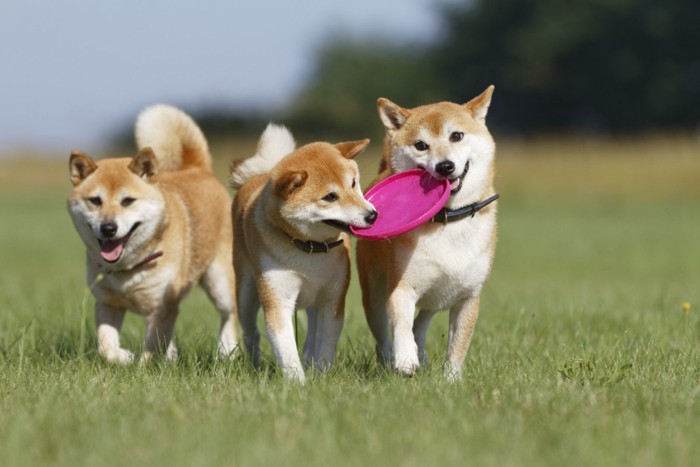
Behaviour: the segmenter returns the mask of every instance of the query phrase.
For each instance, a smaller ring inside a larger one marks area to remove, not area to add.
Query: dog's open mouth
[[[125,245],[133,233],[140,224],[138,221],[123,238],[117,239],[98,239],[100,247],[100,254],[103,259],[109,263],[113,263],[119,260],[124,250]]]
[[[350,230],[349,225],[338,220],[330,219],[325,219],[327,220],[323,220],[323,222],[342,231],[346,232],[350,232]]]
[[[469,161],[467,161],[465,165],[464,169],[462,173],[459,177],[453,179],[449,179],[451,191],[450,190],[451,197],[457,193],[461,190],[464,178],[465,178],[469,170]]]

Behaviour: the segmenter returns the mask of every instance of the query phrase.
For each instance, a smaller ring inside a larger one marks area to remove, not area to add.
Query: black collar
[[[309,240],[305,241],[298,239],[294,238],[290,236],[291,243],[295,245],[299,249],[309,254],[314,253],[328,253],[331,249],[336,247],[342,244],[344,240],[341,238],[338,240],[331,242],[320,242]]]
[[[442,208],[430,221],[445,224],[457,221],[467,217],[473,217],[478,211],[499,198],[499,194],[496,194],[483,201],[474,203],[460,208],[454,209]]]

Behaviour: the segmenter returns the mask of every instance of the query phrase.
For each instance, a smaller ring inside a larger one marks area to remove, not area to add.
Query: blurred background
[[[257,135],[269,119],[285,122],[300,136],[319,139],[382,137],[374,103],[381,95],[407,107],[440,100],[465,102],[491,84],[497,86],[488,122],[497,135],[514,138],[548,135],[609,136],[667,133],[698,135],[700,118],[700,4],[692,0],[575,0],[567,3],[554,0],[407,0],[331,2],[261,0],[256,2],[192,1],[149,1],[91,2],[87,0],[4,0],[0,6],[0,154],[6,158],[22,153],[66,155],[72,147],[98,153],[111,145],[132,145],[131,125],[139,109],[156,102],[172,103],[195,115],[211,139]]]
[[[290,119],[290,126],[304,120],[310,129],[315,122],[308,116],[312,88],[326,87],[338,77],[326,68],[336,69],[335,63],[322,63],[336,54],[337,44],[357,43],[361,50],[368,38],[399,44],[414,43],[424,45],[435,42],[442,32],[441,6],[426,0],[331,2],[262,0],[253,2],[158,0],[145,2],[133,0],[115,2],[24,0],[7,0],[0,3],[0,153],[6,154],[19,151],[67,154],[68,148],[79,147],[94,153],[115,142],[131,141],[131,127],[136,114],[144,107],[159,101],[174,104],[198,117],[210,137],[257,134],[268,119]],[[336,89],[338,97],[348,98],[350,75]],[[358,95],[356,108],[373,110],[375,97],[364,103]],[[359,76],[355,58],[341,72]],[[329,125],[313,131],[325,132]],[[357,90],[366,86],[358,81]]]

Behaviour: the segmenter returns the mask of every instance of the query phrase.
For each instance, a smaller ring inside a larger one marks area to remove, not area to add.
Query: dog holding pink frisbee
[[[411,375],[428,360],[425,349],[427,329],[437,311],[449,310],[449,326],[446,358],[442,370],[448,380],[459,380],[478,316],[481,290],[490,272],[496,247],[496,193],[494,187],[495,165],[495,144],[485,121],[494,88],[490,86],[483,93],[464,104],[443,102],[406,109],[382,97],[378,101],[378,112],[386,131],[384,153],[379,174],[365,194],[378,212],[376,222],[368,229],[352,229],[357,238],[357,263],[366,318],[376,342],[377,355],[380,363],[393,366],[400,374]]]

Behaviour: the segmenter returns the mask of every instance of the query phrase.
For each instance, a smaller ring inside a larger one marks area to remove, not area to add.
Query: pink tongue
[[[109,262],[113,262],[119,259],[122,253],[124,245],[123,239],[114,241],[110,240],[103,240],[100,246],[101,252],[100,250],[101,255],[105,260]]]
[[[458,177],[457,179],[451,180],[450,181],[450,185],[451,189],[454,189],[459,185],[460,181]]]

